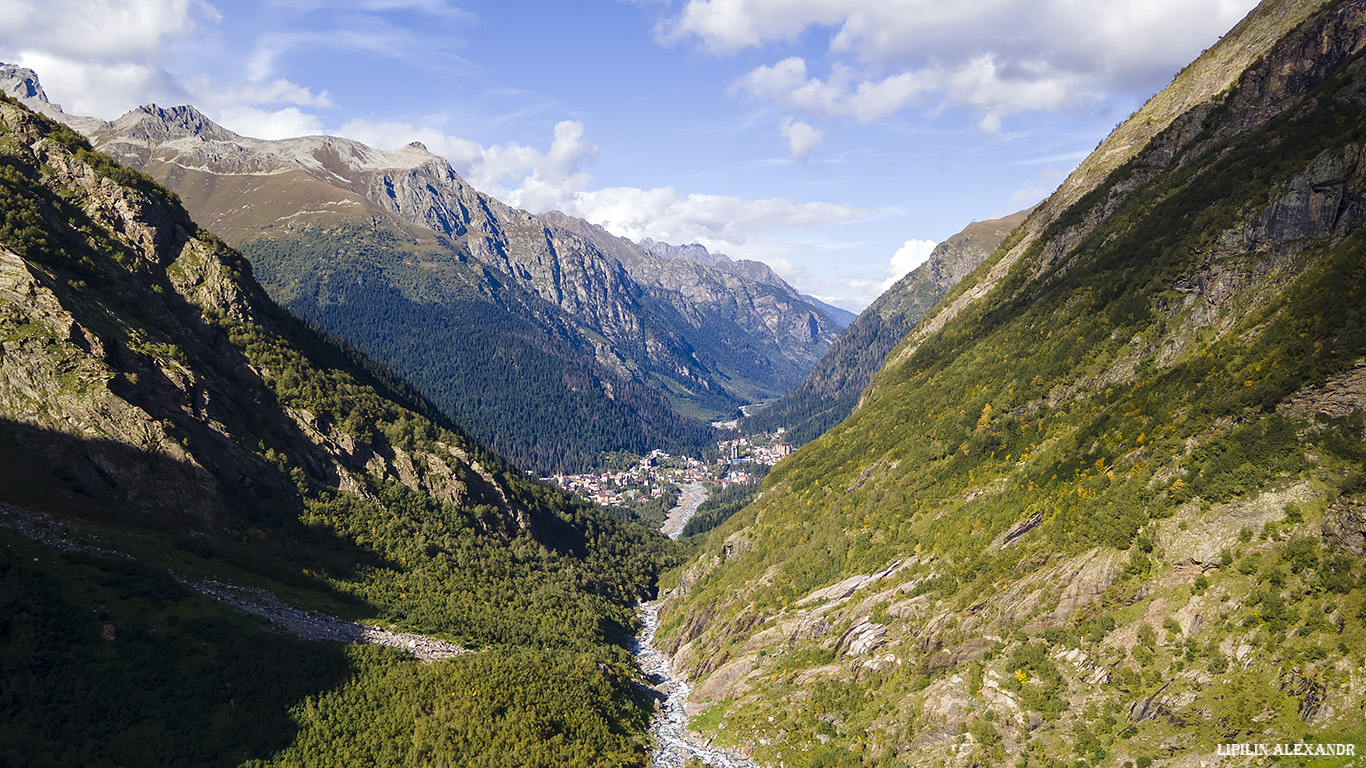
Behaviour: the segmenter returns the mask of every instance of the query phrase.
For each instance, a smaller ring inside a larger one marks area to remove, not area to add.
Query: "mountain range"
[[[0,72],[4,92],[86,134],[96,148],[174,189],[193,216],[247,256],[262,284],[279,303],[320,329],[346,340],[406,378],[470,433],[513,460],[543,472],[591,465],[602,452],[701,447],[712,439],[706,420],[731,417],[741,405],[776,397],[796,384],[833,341],[841,325],[762,264],[707,253],[703,247],[631,242],[556,211],[541,217],[511,208],[471,188],[443,159],[416,143],[387,153],[341,137],[320,136],[268,141],[238,135],[214,123],[193,107],[141,107],[111,122],[69,116],[47,100],[34,72],[6,65]]]
[[[1363,750],[1366,620],[1366,177],[1366,1],[1266,0],[1122,124],[986,258],[944,296],[888,354],[848,417],[774,467],[755,500],[708,534],[688,564],[665,575],[668,593],[657,635],[690,679],[692,724],[716,744],[750,749],[756,763],[772,765],[1257,765],[1262,758],[1218,757],[1217,745],[1311,743],[1305,765],[1347,765],[1356,757],[1323,757],[1325,742]]]

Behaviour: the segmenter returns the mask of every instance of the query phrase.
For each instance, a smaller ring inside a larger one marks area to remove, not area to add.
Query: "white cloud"
[[[892,256],[885,271],[886,277],[880,280],[856,279],[849,279],[841,285],[831,285],[827,290],[836,293],[829,302],[856,311],[860,311],[889,289],[907,274],[928,260],[934,249],[938,245],[935,241],[911,239],[906,241]]]
[[[789,117],[781,122],[779,128],[781,135],[787,140],[794,160],[803,162],[819,147],[824,135],[822,131],[802,122]]]
[[[61,83],[59,99],[67,112],[111,118],[144,101],[149,94],[164,100],[183,100],[188,92],[160,66],[172,46],[193,36],[206,24],[214,24],[222,17],[203,0],[134,0],[83,2],[76,0],[3,0],[0,4],[0,60],[35,69],[46,83]]]
[[[844,7],[851,4],[840,0],[690,0],[678,17],[661,25],[657,31],[662,42],[674,43],[695,37],[711,50],[727,53],[773,41],[794,42],[810,25],[833,25],[845,15]]]
[[[264,139],[280,139],[300,136],[322,134],[324,130],[321,120],[316,115],[303,112],[298,107],[289,107],[273,111],[268,111],[253,107],[238,106],[226,108],[219,111],[217,121],[225,127],[242,135]]]
[[[328,110],[335,106],[328,91],[317,92],[277,75],[277,61],[283,54],[326,49],[356,52],[391,59],[439,59],[444,64],[463,61],[449,51],[463,43],[450,35],[450,23],[467,23],[473,16],[444,0],[268,0],[263,3],[223,4],[236,23],[226,30],[218,28],[224,17],[206,0],[0,0],[0,60],[37,70],[51,96],[69,112],[111,119],[138,105],[154,101],[163,105],[193,103],[209,114],[235,117],[246,125],[309,125],[305,112],[264,109],[275,105]],[[443,23],[438,33],[430,23],[418,29],[396,25],[385,14],[412,11]],[[255,30],[249,39],[225,41],[219,35],[233,35],[240,27]],[[292,26],[300,31],[275,31]]]
[[[542,212],[563,206],[586,187],[591,177],[582,168],[597,158],[598,147],[584,139],[584,125],[575,121],[561,121],[555,125],[552,143],[546,153],[516,143],[488,148],[470,170],[471,183],[510,204],[536,212]]]
[[[203,0],[99,0],[94,2],[78,0],[5,0],[2,6],[5,20],[0,36],[4,48],[40,51],[87,60],[110,62],[139,59],[163,50],[168,41],[185,38],[198,29],[200,18],[217,22],[221,16]]]
[[[891,275],[884,283],[884,290],[926,261],[930,256],[937,245],[936,241],[911,239],[906,241],[891,257],[889,269]]]
[[[391,149],[419,140],[432,151],[447,158],[458,173],[477,189],[511,205],[538,213],[572,206],[577,194],[587,188],[592,177],[583,169],[597,158],[598,147],[585,138],[584,124],[574,121],[562,121],[556,124],[550,146],[546,151],[514,142],[486,147],[429,127],[419,127],[407,122],[360,119],[348,122],[334,133],[384,149]]]
[[[183,88],[158,67],[136,62],[101,62],[83,61],[37,51],[27,51],[12,55],[4,55],[0,60],[33,69],[44,84],[47,94],[69,114],[88,115],[109,119],[119,116],[132,107],[150,100],[183,103],[188,95]],[[57,89],[52,87],[53,83],[61,84]]]
[[[759,101],[823,116],[847,116],[866,123],[924,102],[937,109],[953,105],[974,111],[988,130],[999,130],[1001,119],[1022,111],[1085,108],[1118,91],[1152,92],[1253,7],[1256,0],[1150,0],[1146,2],[1077,3],[1073,0],[987,0],[969,3],[946,3],[939,0],[689,0],[677,15],[660,25],[659,39],[669,45],[691,41],[714,53],[733,53],[745,48],[796,42],[801,36],[827,30],[830,68],[826,78],[811,76],[803,59],[790,57],[756,68],[736,81],[733,90]]]
[[[730,90],[757,100],[826,117],[837,116],[853,117],[860,122],[867,123],[895,112],[919,100],[934,89],[935,76],[924,72],[911,72],[894,75],[878,80],[858,80],[853,70],[840,64],[834,66],[827,80],[809,76],[805,60],[792,56],[771,66],[760,66],[738,79]]]
[[[415,141],[421,142],[433,152],[446,157],[457,171],[464,175],[482,155],[484,148],[475,142],[450,135],[431,127],[419,127],[407,122],[366,119],[356,119],[348,122],[332,133],[359,141],[381,149],[394,149]]]
[[[599,224],[615,234],[637,240],[647,237],[673,243],[700,243],[712,250],[740,258],[758,258],[773,264],[772,236],[776,233],[801,230],[819,230],[873,216],[874,212],[854,206],[819,202],[800,203],[784,198],[752,200],[728,196],[696,194],[682,195],[671,187],[648,189],[616,187],[579,193],[565,211]]]
[[[201,76],[185,80],[186,84],[198,97],[197,104],[202,110],[243,104],[258,105],[280,104],[316,108],[330,108],[334,106],[330,93],[325,90],[316,94],[310,89],[282,78],[266,81],[250,82],[220,91],[214,89],[209,78]]]

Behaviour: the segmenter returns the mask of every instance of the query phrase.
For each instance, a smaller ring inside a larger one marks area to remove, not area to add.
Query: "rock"
[[[887,607],[887,614],[893,618],[906,619],[923,616],[929,605],[931,598],[927,595],[921,595],[894,603]]]
[[[692,701],[699,703],[717,701],[734,695],[737,684],[753,670],[755,658],[749,655],[729,662],[716,669],[699,685],[693,690]]]
[[[1285,400],[1277,407],[1277,411],[1305,419],[1319,413],[1331,418],[1341,418],[1366,408],[1366,360],[1359,360],[1352,369],[1330,376],[1322,386],[1307,386]]]
[[[805,686],[824,678],[839,678],[844,676],[846,669],[843,665],[835,664],[830,664],[803,670],[794,677],[793,681],[796,685]]]
[[[1042,522],[1043,516],[1042,511],[1037,511],[1000,535],[989,545],[994,549],[1004,548],[1017,541],[1026,533],[1036,527]]]
[[[894,654],[884,654],[859,663],[859,668],[869,670],[879,673],[886,673],[891,671],[902,665],[901,659]]]
[[[798,606],[808,605],[812,603],[825,600],[837,602],[847,599],[864,586],[890,577],[903,568],[919,560],[917,558],[895,560],[881,571],[870,575],[857,575],[849,577],[835,584],[815,590],[797,601]]]
[[[1168,561],[1177,562],[1187,560],[1196,565],[1211,565],[1219,563],[1221,551],[1234,547],[1243,528],[1258,530],[1268,522],[1283,520],[1285,505],[1292,503],[1302,504],[1314,498],[1316,493],[1308,481],[1299,481],[1286,488],[1268,491],[1250,499],[1237,500],[1215,505],[1205,512],[1200,512],[1198,505],[1190,504],[1182,507],[1174,517],[1165,521],[1156,529],[1155,542],[1164,551]],[[1179,529],[1178,521],[1185,521],[1188,526],[1186,530]]]
[[[1323,516],[1321,524],[1321,534],[1324,546],[1347,555],[1359,557],[1366,551],[1366,502],[1354,498],[1342,497],[1330,504]]]
[[[836,643],[836,651],[853,655],[864,655],[884,644],[887,632],[886,626],[869,622],[865,620],[846,631]]]
[[[726,561],[734,560],[741,557],[752,549],[753,545],[742,533],[737,531],[726,538],[722,546],[723,555]]]
[[[1054,621],[1061,622],[1076,609],[1097,599],[1121,572],[1119,553],[1113,550],[1107,551],[1098,548],[1049,570],[1056,573],[1055,578],[1066,584],[1058,598],[1052,616]]]

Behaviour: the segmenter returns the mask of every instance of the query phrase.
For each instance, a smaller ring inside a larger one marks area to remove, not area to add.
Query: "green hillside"
[[[1366,192],[1362,2],[1266,3],[1119,130],[1074,176],[895,349],[850,418],[773,469],[758,500],[712,533],[697,561],[678,572],[664,627],[678,662],[695,674],[696,725],[726,743],[753,744],[760,759],[799,765],[1043,765],[1198,764],[1226,742],[1363,741],[1366,730],[1359,694],[1366,635],[1366,571],[1363,567],[1366,338]],[[1176,102],[1188,104],[1100,178],[1089,174]],[[1212,87],[1236,63],[1231,88]]]
[[[633,682],[637,673],[621,644],[635,626],[632,608],[670,552],[665,539],[536,483],[469,439],[391,374],[313,332],[268,301],[243,258],[192,223],[171,192],[92,151],[84,139],[7,99],[0,106],[0,523],[0,676],[0,762],[9,765],[638,765],[644,762],[649,705]],[[393,649],[299,640],[272,632],[187,586],[205,578],[268,590],[297,607],[444,638],[476,652],[431,665]]]
[[[796,387],[782,396],[778,401],[742,421],[741,428],[750,432],[771,432],[782,426],[787,429],[786,437],[796,445],[806,444],[845,419],[854,410],[860,396],[889,353],[950,290],[988,256],[1026,218],[1027,211],[999,219],[977,222],[935,247],[928,260],[896,282],[851,323]]]

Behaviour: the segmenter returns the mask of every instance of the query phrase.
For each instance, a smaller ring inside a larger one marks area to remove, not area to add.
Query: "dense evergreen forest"
[[[601,452],[621,450],[642,454],[656,448],[673,451],[695,450],[710,441],[713,432],[706,424],[679,415],[659,392],[611,373],[593,362],[593,347],[576,329],[552,324],[553,311],[543,302],[499,285],[499,275],[479,267],[469,267],[487,289],[503,296],[501,302],[490,301],[470,286],[460,299],[440,298],[460,291],[423,291],[422,282],[430,277],[415,269],[381,270],[379,253],[397,247],[389,233],[341,227],[326,232],[315,230],[278,240],[261,238],[243,246],[264,283],[286,307],[318,327],[346,339],[411,382],[456,423],[512,461],[544,473],[588,469]],[[316,264],[316,253],[337,254],[327,265]],[[545,334],[545,324],[559,328],[555,336]]]

